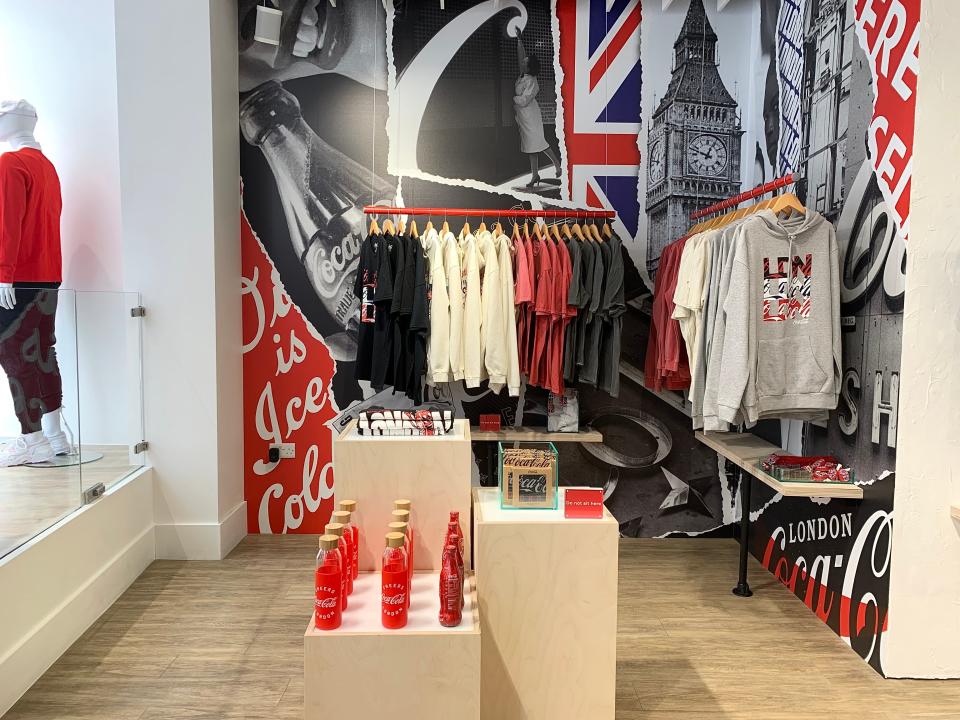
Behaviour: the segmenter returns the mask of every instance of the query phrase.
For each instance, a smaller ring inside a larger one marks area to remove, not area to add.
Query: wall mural
[[[365,406],[410,407],[408,398],[355,379],[357,303],[351,291],[367,222],[360,209],[367,203],[490,208],[489,223],[499,208],[601,207],[617,210],[616,231],[624,241],[627,276],[619,397],[581,385],[581,420],[604,432],[602,445],[561,444],[562,483],[598,485],[625,536],[730,535],[740,513],[738,478],[694,438],[684,395],[644,388],[643,364],[650,321],[652,283],[663,247],[687,230],[691,211],[789,171],[802,175],[795,192],[836,224],[843,253],[844,388],[839,409],[824,426],[764,422],[757,432],[796,451],[833,452],[852,465],[865,486],[864,502],[815,502],[754,492],[755,556],[879,671],[886,614],[905,248],[908,225],[918,0],[767,0],[731,0],[722,11],[702,0],[639,4],[639,0],[447,0],[446,4],[364,0],[332,4],[323,0],[269,0],[284,13],[281,43],[276,47],[253,41],[256,0],[240,0],[240,47],[245,449],[249,532],[320,532],[333,506],[332,438]],[[546,392],[526,387],[518,399],[457,385],[426,388],[424,399],[476,421],[481,412],[498,412],[505,424],[545,425]],[[529,108],[515,105],[520,62],[535,64],[538,92]],[[298,459],[270,464],[266,452],[270,442],[295,442]],[[491,483],[489,448],[475,444],[474,481]]]

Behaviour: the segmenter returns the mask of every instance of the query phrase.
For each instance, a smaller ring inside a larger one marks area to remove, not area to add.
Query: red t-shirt
[[[59,179],[53,166],[39,149],[23,148],[16,151],[0,154],[0,282],[62,282],[62,270],[60,238],[61,193]]]

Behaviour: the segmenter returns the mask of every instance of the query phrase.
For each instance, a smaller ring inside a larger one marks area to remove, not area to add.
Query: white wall
[[[61,177],[63,202],[62,237],[64,288],[115,292],[96,298],[89,295],[78,303],[64,296],[57,324],[65,406],[69,422],[76,431],[81,424],[84,443],[125,445],[139,440],[138,415],[135,388],[117,379],[131,376],[129,370],[138,360],[128,355],[129,302],[119,291],[124,288],[120,218],[120,191],[114,12],[114,0],[44,0],[40,2],[0,0],[0,99],[25,98],[37,107],[39,119],[36,136]],[[10,437],[20,432],[4,382],[0,388],[0,437]],[[79,321],[91,329],[101,317],[106,320],[94,337],[77,336],[75,310],[81,314]],[[74,351],[78,346],[83,354],[80,363]]]
[[[158,557],[220,558],[246,533],[242,480],[242,402],[239,220],[237,14],[233,0],[167,0],[163,2],[116,0],[117,60],[124,274],[129,286],[141,290],[147,310],[144,344],[146,434],[156,477]]]
[[[933,678],[960,677],[960,523],[950,518],[949,505],[960,505],[960,340],[960,247],[956,222],[960,214],[960,194],[957,189],[956,164],[960,155],[960,138],[955,127],[960,100],[960,76],[956,71],[956,44],[960,31],[960,16],[954,3],[925,0],[921,4],[920,71],[918,85],[911,211],[907,261],[902,365],[889,609],[890,621],[883,666],[889,676]]]

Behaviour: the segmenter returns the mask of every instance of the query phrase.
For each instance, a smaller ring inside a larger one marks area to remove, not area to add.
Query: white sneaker
[[[51,446],[55,455],[60,456],[69,455],[73,453],[73,447],[72,442],[68,439],[67,432],[61,431],[45,437]]]
[[[50,461],[55,454],[52,446],[40,431],[26,435],[22,435],[6,444],[0,452],[0,467],[7,467]]]

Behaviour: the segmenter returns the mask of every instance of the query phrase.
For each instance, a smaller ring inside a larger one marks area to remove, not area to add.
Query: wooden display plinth
[[[442,543],[451,511],[458,511],[465,538],[464,556],[468,564],[471,554],[468,526],[470,521],[472,452],[469,423],[465,420],[454,420],[454,430],[447,435],[432,437],[381,437],[359,436],[354,420],[333,442],[333,455],[336,499],[356,499],[359,504],[357,521],[361,529],[361,545],[359,549],[359,568],[364,572],[378,570],[394,499],[405,498],[413,502],[412,522],[416,532],[414,559],[416,570],[439,572],[442,560]]]
[[[478,488],[474,490],[475,565],[482,633],[481,715],[484,720],[531,720],[535,718],[593,720],[615,717],[618,554],[619,527],[606,508],[602,520],[565,520],[561,493],[559,510],[522,510],[500,509],[498,489]]]
[[[324,720],[335,717],[366,718],[389,718],[393,720],[447,720],[451,718],[476,719],[480,718],[480,670],[481,634],[473,578],[468,576],[466,604],[461,625],[455,628],[444,628],[438,623],[439,598],[437,573],[415,574],[408,625],[400,630],[387,630],[382,627],[380,617],[380,573],[362,573],[358,579],[341,627],[333,631],[316,631],[312,618],[304,636],[305,720]]]

